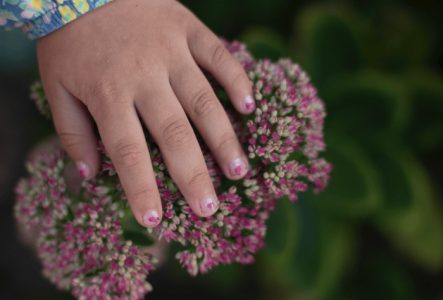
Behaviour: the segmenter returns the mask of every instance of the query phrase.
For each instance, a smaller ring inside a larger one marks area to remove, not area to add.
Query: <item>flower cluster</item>
[[[140,232],[155,239],[182,244],[182,248],[175,256],[191,275],[205,273],[217,265],[235,263],[248,264],[254,262],[254,255],[263,247],[267,220],[278,200],[285,198],[296,202],[299,192],[306,192],[310,186],[315,192],[324,189],[329,179],[331,165],[318,155],[325,149],[323,134],[325,109],[306,73],[297,65],[288,60],[281,60],[275,63],[268,60],[254,60],[242,43],[226,43],[226,47],[242,65],[247,72],[253,84],[256,112],[249,116],[241,116],[234,111],[221,87],[213,83],[214,88],[225,107],[241,142],[250,159],[251,168],[243,180],[231,181],[225,178],[206,147],[202,146],[208,168],[218,195],[220,207],[216,214],[207,218],[200,218],[193,213],[168,173],[157,145],[148,139],[149,147],[164,210],[162,223],[155,228],[149,230],[138,228]],[[72,193],[66,187],[63,174],[69,160],[58,147],[46,153],[28,165],[30,176],[20,182],[17,188],[16,216],[19,222],[39,228],[38,252],[43,265],[45,275],[61,289],[70,289],[75,296],[85,299],[140,299],[150,288],[145,279],[148,272],[153,269],[154,258],[126,238],[122,218],[127,210],[124,193],[119,183],[112,163],[102,147],[102,167],[99,176],[95,179],[84,183],[79,194]],[[40,92],[34,90],[33,95],[42,111],[47,107]]]
[[[91,182],[84,183],[81,199],[69,190],[63,174],[67,165],[65,154],[59,149],[55,148],[51,151],[42,153],[27,165],[30,177],[19,182],[16,189],[16,215],[19,221],[29,229],[37,232],[36,250],[43,266],[43,274],[61,289],[70,289],[73,295],[81,299],[141,299],[152,288],[146,280],[147,273],[153,269],[155,259],[138,247],[122,238],[123,232],[121,222],[122,206],[115,203],[112,195],[115,191],[103,183]]]

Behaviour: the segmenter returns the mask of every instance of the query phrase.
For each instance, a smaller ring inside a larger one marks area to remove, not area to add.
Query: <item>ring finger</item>
[[[245,175],[248,169],[248,162],[234,131],[225,110],[216,96],[211,86],[202,72],[190,56],[183,65],[170,73],[170,79],[172,87],[177,96],[180,100],[186,112],[198,129],[226,176],[231,179],[240,179]]]

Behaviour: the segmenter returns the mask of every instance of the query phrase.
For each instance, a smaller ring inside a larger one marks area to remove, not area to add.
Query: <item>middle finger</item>
[[[137,108],[149,131],[152,135],[159,147],[169,172],[171,176],[192,209],[197,215],[205,217],[212,215],[218,208],[218,200],[201,150],[196,137],[183,109],[178,101],[167,80],[163,80],[166,83],[158,85],[155,91],[151,89],[143,93],[142,100],[135,101]]]

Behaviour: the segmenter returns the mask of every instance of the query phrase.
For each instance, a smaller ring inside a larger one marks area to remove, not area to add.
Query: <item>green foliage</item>
[[[415,290],[412,278],[408,274],[405,270],[405,268],[392,258],[379,253],[376,253],[360,263],[360,271],[355,277],[350,279],[351,284],[344,287],[335,295],[330,299],[337,300],[353,300],[358,299],[362,300],[385,299],[393,299],[412,300],[417,299]]]
[[[377,209],[380,204],[380,181],[377,173],[369,158],[362,148],[347,139],[335,136],[333,141],[329,144],[328,152],[325,157],[334,165],[333,175],[328,186],[327,191],[317,194],[308,194],[303,198],[313,203],[318,209],[339,215],[346,218],[361,218],[370,215]]]
[[[413,281],[405,265],[411,265],[431,274],[443,271],[443,215],[441,205],[442,197],[435,185],[443,179],[441,168],[432,168],[432,161],[440,161],[443,148],[443,79],[425,65],[430,51],[432,38],[424,25],[405,9],[395,5],[373,4],[373,11],[363,13],[342,1],[342,6],[313,5],[307,6],[297,14],[289,56],[296,58],[311,76],[327,106],[328,116],[325,129],[328,148],[325,156],[335,165],[329,186],[322,194],[305,194],[295,208],[288,203],[281,204],[270,222],[267,247],[261,259],[263,282],[269,292],[268,299],[417,299]],[[354,247],[361,226],[370,227],[381,235],[398,257],[395,261],[390,256],[379,253],[363,253]],[[285,50],[280,38],[270,36],[271,31],[254,28],[242,37],[258,55],[275,55]],[[431,167],[425,167],[422,161],[430,161]],[[432,177],[430,171],[439,176],[439,180]],[[355,260],[363,262],[352,267]]]
[[[443,272],[443,218],[440,204],[442,197],[435,185],[443,179],[441,168],[431,166],[435,162],[440,162],[443,149],[443,80],[428,64],[436,38],[430,28],[410,10],[394,2],[376,1],[365,3],[358,1],[344,1],[325,4],[298,4],[290,40],[285,39],[282,19],[273,23],[282,26],[280,30],[266,26],[266,22],[274,21],[276,14],[286,15],[281,5],[285,0],[251,2],[207,1],[200,8],[216,28],[234,26],[237,15],[249,8],[254,12],[245,16],[245,20],[256,25],[242,29],[238,39],[246,43],[256,57],[276,59],[291,56],[307,70],[326,103],[328,115],[325,130],[328,148],[325,157],[335,165],[329,186],[322,194],[304,194],[295,206],[283,200],[269,221],[266,247],[259,259],[259,278],[267,299],[416,299],[417,293],[408,266],[418,268],[424,273]],[[372,228],[392,249],[392,253],[363,251],[356,246],[365,236],[361,228]],[[228,271],[218,274],[224,287],[228,277],[241,279]],[[266,21],[254,23],[252,15],[266,16]],[[232,16],[228,21],[224,16]]]
[[[343,276],[353,252],[353,238],[349,228],[341,221],[313,208],[305,198],[295,207],[287,201],[280,203],[276,214],[272,216],[270,221],[271,227],[268,235],[267,246],[262,258],[263,280],[272,296],[276,288],[281,291],[281,299],[290,299],[322,299],[333,293]]]
[[[302,10],[295,23],[296,31],[300,38],[294,41],[294,45],[300,52],[300,59],[304,63],[304,67],[307,68],[315,83],[320,84],[327,82],[330,79],[339,77],[344,74],[358,70],[362,62],[362,54],[357,41],[356,24],[351,17],[347,15],[345,11],[338,11],[334,9],[325,9],[315,6]]]
[[[440,208],[437,203],[431,182],[424,168],[414,158],[411,154],[391,150],[377,155],[382,162],[379,166],[383,168],[379,173],[384,183],[384,205],[374,217],[376,226],[388,237],[397,248],[423,267],[432,270],[439,270],[443,265],[443,222]]]
[[[404,71],[421,65],[425,62],[429,52],[432,41],[429,31],[420,20],[416,18],[404,8],[398,5],[387,5],[382,8],[384,10],[377,17],[367,21],[367,26],[372,28],[377,27],[381,30],[369,30],[362,41],[365,57],[371,66],[397,72]],[[382,46],[379,41],[383,42]]]
[[[282,57],[286,57],[289,55],[289,51],[288,47],[285,43],[283,38],[276,33],[269,29],[261,27],[252,27],[247,30],[240,36],[239,40],[245,43],[250,51],[253,52],[256,58],[267,58],[275,61]]]
[[[408,136],[404,139],[410,146],[420,152],[432,152],[433,149],[441,148],[443,144],[443,82],[442,78],[428,71],[415,71],[406,75],[405,83],[409,88],[412,115],[409,121],[408,128]]]
[[[351,75],[333,80],[324,88],[325,100],[328,106],[328,116],[326,130],[327,138],[332,142],[335,134],[339,133],[360,143],[365,144],[372,144],[381,137],[389,135],[396,137],[402,130],[409,116],[409,103],[407,97],[407,92],[404,86],[397,78],[382,73],[361,71]]]

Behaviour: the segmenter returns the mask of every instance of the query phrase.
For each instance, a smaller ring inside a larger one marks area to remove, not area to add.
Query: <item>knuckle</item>
[[[58,134],[58,135],[62,144],[63,144],[66,149],[78,148],[78,147],[82,146],[84,140],[84,136],[81,134],[73,132],[61,131]]]
[[[180,118],[175,118],[166,122],[163,131],[163,137],[167,146],[174,148],[179,148],[187,144],[191,141],[192,135],[192,130],[185,120]]]
[[[133,62],[134,66],[133,67],[133,72],[139,76],[140,77],[145,76],[143,75],[148,74],[149,67],[148,66],[153,64],[149,64],[147,60],[144,56],[135,56]]]
[[[208,89],[201,89],[196,93],[192,99],[192,105],[191,105],[193,113],[197,116],[201,116],[206,115],[212,112],[216,109],[217,109],[218,104],[216,100],[212,94]]]
[[[226,148],[232,148],[232,145],[234,145],[237,143],[237,139],[235,135],[232,133],[226,133],[222,135],[219,142],[216,147],[217,151],[222,151]]]
[[[115,148],[115,152],[116,158],[118,163],[125,167],[132,167],[138,164],[143,160],[144,156],[144,152],[142,146],[137,143],[132,141],[122,140],[116,144]]]
[[[119,106],[125,102],[121,99],[126,99],[120,91],[116,83],[111,81],[107,82],[106,80],[100,80],[92,85],[89,89],[87,96],[83,99],[86,99],[85,104],[91,114],[96,120],[100,120],[105,119],[110,110],[114,108],[118,104]]]
[[[83,97],[86,101],[87,107],[96,111],[100,111],[101,108],[104,102],[107,103],[117,101],[121,95],[117,82],[108,76],[104,76],[104,77],[100,79],[95,81],[91,85],[90,83],[86,89],[84,97]]]
[[[211,62],[215,65],[221,65],[225,60],[227,53],[227,51],[224,45],[220,43],[217,43],[214,48],[212,53]]]
[[[188,184],[190,186],[196,186],[200,187],[208,182],[208,176],[209,176],[206,170],[196,170],[198,171],[194,171],[190,177]]]

